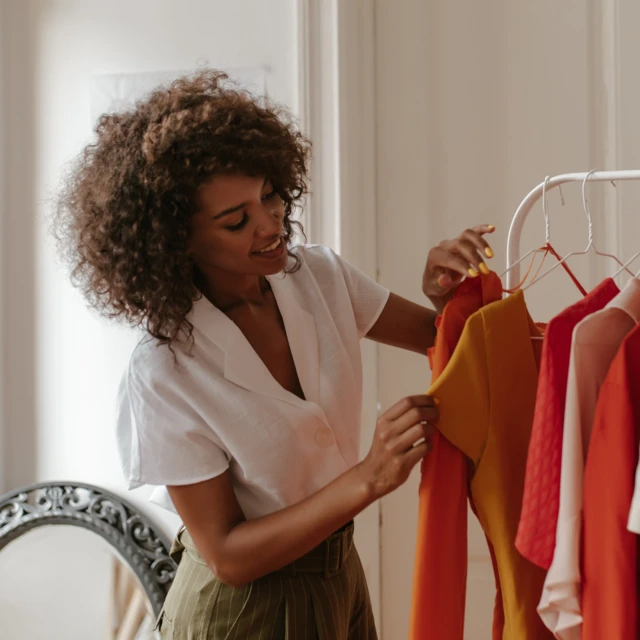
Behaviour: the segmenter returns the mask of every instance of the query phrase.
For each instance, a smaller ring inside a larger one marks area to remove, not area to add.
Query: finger
[[[399,435],[410,429],[415,425],[419,425],[421,423],[428,423],[437,422],[438,418],[438,409],[434,406],[427,407],[419,407],[413,408],[398,418],[393,422],[392,433]]]
[[[469,275],[469,262],[451,249],[455,249],[455,243],[447,243],[446,245],[432,249],[431,259],[439,269],[447,270],[462,277]]]
[[[433,425],[426,423],[420,423],[407,430],[398,437],[393,445],[395,450],[399,452],[405,452],[421,442],[429,439],[435,432],[435,428]]]
[[[494,258],[494,252],[489,244],[483,237],[483,233],[477,230],[483,227],[476,227],[476,228],[465,231],[463,237],[477,248],[481,255],[485,256],[488,258]],[[493,231],[489,232],[493,234]]]
[[[396,420],[413,408],[418,407],[435,407],[435,402],[433,398],[427,395],[414,395],[403,398],[395,404],[382,415],[389,420]]]
[[[442,294],[446,293],[459,284],[463,277],[462,275],[444,268],[436,268],[434,271],[435,283],[436,287],[432,287],[432,290],[436,293]]]
[[[494,233],[495,229],[495,225],[480,225],[475,227],[474,228],[473,226],[472,231],[481,235]]]
[[[454,253],[461,255],[476,272],[488,273],[488,269],[484,262],[484,258],[479,254],[477,246],[471,241],[465,238],[457,240],[451,250]]]
[[[415,446],[406,453],[404,457],[404,461],[407,466],[411,469],[427,455],[432,449],[432,445],[429,441],[425,441]]]

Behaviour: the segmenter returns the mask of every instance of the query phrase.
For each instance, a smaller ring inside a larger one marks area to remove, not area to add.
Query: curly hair
[[[301,224],[291,218],[308,191],[308,166],[311,144],[298,130],[289,111],[262,98],[260,102],[233,85],[226,74],[208,69],[193,76],[179,78],[167,88],[158,89],[127,112],[102,115],[96,127],[97,140],[88,145],[72,165],[63,183],[53,216],[52,227],[61,255],[70,266],[72,283],[82,291],[91,306],[107,317],[120,318],[135,326],[142,326],[150,335],[172,348],[174,341],[192,337],[193,326],[186,318],[199,294],[194,284],[194,267],[187,253],[187,222],[195,210],[197,189],[219,172],[268,177],[285,204],[284,234],[287,248],[293,234],[293,226]]]

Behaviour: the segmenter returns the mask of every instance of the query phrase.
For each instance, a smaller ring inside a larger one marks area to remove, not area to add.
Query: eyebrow
[[[214,216],[215,221],[216,220],[229,214],[233,213],[242,209],[245,205],[245,203],[230,208],[228,208]]]
[[[219,219],[225,216],[238,211],[245,207],[247,203],[242,203],[242,204],[228,208],[217,214],[212,218],[215,220]],[[266,177],[261,187],[261,189],[270,181]]]

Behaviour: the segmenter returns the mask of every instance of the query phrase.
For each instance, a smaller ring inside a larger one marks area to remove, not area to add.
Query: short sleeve
[[[320,245],[309,245],[307,255],[320,255],[326,264],[320,266],[316,260],[312,260],[312,267],[317,276],[329,278],[338,274],[345,284],[351,302],[359,337],[364,338],[380,316],[389,298],[390,291],[353,265],[349,263],[328,247]]]
[[[484,326],[482,314],[478,311],[469,318],[454,352],[443,372],[433,384],[427,393],[438,401],[439,418],[437,428],[443,436],[477,465],[484,450],[489,428],[490,399]]]
[[[228,457],[214,431],[202,418],[189,400],[189,372],[181,372],[181,383],[176,382],[177,374],[164,376],[158,371],[137,371],[132,363],[123,378],[119,389],[117,407],[117,442],[122,466],[129,489],[145,485],[182,485],[200,482],[220,475],[229,468]]]

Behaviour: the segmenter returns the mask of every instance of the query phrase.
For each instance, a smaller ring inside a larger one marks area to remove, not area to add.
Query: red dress
[[[540,367],[534,419],[528,453],[521,513],[516,540],[516,547],[524,557],[540,567],[548,570],[553,559],[559,506],[560,480],[563,427],[572,333],[576,325],[587,316],[605,307],[620,291],[613,279],[606,279],[588,295],[553,318],[549,323],[546,330]]]

